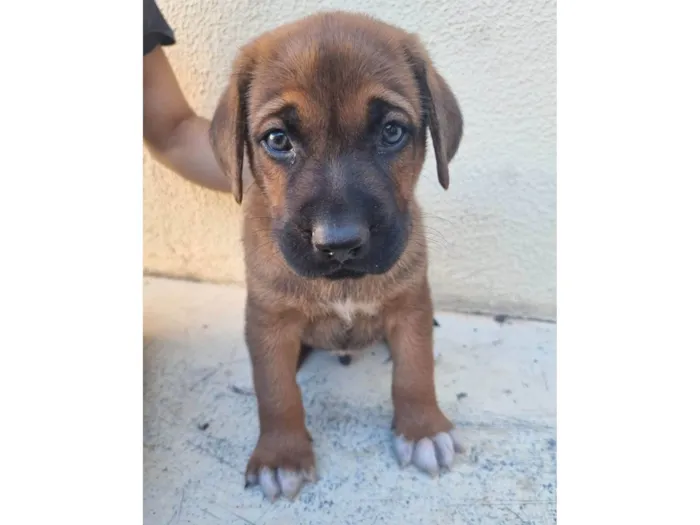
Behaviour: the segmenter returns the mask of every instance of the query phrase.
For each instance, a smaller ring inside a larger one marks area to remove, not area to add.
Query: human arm
[[[172,45],[175,41],[173,33],[153,0],[144,0],[144,37],[143,82],[144,105],[143,114],[143,132],[144,140],[149,150],[156,160],[191,182],[210,189],[228,193],[232,191],[231,183],[219,166],[209,142],[209,120],[197,115],[186,100],[162,46]]]

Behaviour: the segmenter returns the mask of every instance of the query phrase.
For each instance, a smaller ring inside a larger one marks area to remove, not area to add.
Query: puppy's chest
[[[317,348],[332,350],[350,350],[364,348],[371,345],[381,339],[383,334],[383,320],[381,314],[381,304],[349,300],[319,303],[319,310],[321,314],[309,326],[305,334],[305,342]]]
[[[343,301],[330,302],[323,305],[326,310],[346,323],[351,326],[358,318],[365,317],[374,317],[378,316],[380,309],[379,303],[365,302],[360,302],[348,299]]]

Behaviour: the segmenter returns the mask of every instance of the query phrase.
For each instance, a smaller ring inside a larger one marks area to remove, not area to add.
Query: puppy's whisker
[[[437,244],[443,246],[448,246],[452,244],[447,238],[442,235],[438,235],[426,233],[423,237],[415,240],[416,246],[425,246]]]
[[[424,226],[425,234],[428,235],[433,235],[445,238],[442,232],[438,229],[426,226]]]
[[[450,243],[444,240],[440,239],[426,239],[426,242],[421,243],[423,248],[436,248],[447,249],[450,247]]]
[[[422,216],[424,219],[428,219],[428,222],[432,220],[439,220],[445,222],[451,226],[455,226],[456,222],[447,218],[436,215],[423,214]]]

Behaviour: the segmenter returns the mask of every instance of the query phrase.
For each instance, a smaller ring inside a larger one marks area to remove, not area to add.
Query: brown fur
[[[216,111],[212,125],[212,142],[222,166],[232,178],[234,196],[244,204],[244,245],[248,293],[245,334],[252,360],[260,423],[260,439],[248,466],[248,474],[256,474],[262,466],[314,470],[314,458],[295,372],[302,345],[328,349],[353,350],[387,339],[394,363],[392,392],[396,433],[414,441],[453,428],[436,402],[433,361],[433,311],[427,275],[427,251],[420,210],[413,193],[424,162],[428,129],[433,140],[440,184],[447,190],[449,183],[448,162],[455,156],[462,134],[462,117],[453,93],[433,66],[418,37],[360,14],[326,13],[306,18],[262,35],[241,50],[235,62],[231,82]],[[273,236],[274,221],[288,212],[286,205],[291,191],[296,195],[311,194],[317,183],[312,169],[306,169],[291,189],[286,171],[256,149],[260,134],[279,117],[270,115],[291,101],[297,108],[294,117],[311,141],[305,146],[310,165],[333,167],[365,130],[369,102],[373,97],[388,99],[397,109],[397,117],[418,129],[410,144],[391,162],[394,198],[400,210],[411,212],[410,234],[402,255],[388,272],[356,279],[327,280],[301,277],[288,267]],[[333,304],[344,303],[370,305],[348,319],[338,314]],[[249,159],[254,181],[243,198],[244,155]]]

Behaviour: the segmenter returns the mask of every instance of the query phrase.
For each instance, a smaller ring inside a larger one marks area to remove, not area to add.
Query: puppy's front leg
[[[268,499],[275,500],[280,494],[292,500],[306,481],[316,482],[315,462],[310,435],[305,427],[304,412],[300,390],[296,382],[296,369],[301,346],[300,340],[303,327],[303,318],[294,312],[271,311],[257,304],[254,298],[249,298],[246,311],[246,339],[251,357],[256,395],[258,404],[260,431],[259,440],[246,468],[246,486],[260,484],[263,492]]]
[[[435,389],[433,343],[433,317],[432,304],[427,280],[419,288],[404,295],[389,308],[386,319],[387,338],[393,361],[392,395],[394,408],[394,443],[398,461],[402,467],[412,463],[433,476],[437,475],[441,467],[449,468],[452,464],[455,454],[464,451],[463,445],[457,440],[453,425],[438,406]]]

